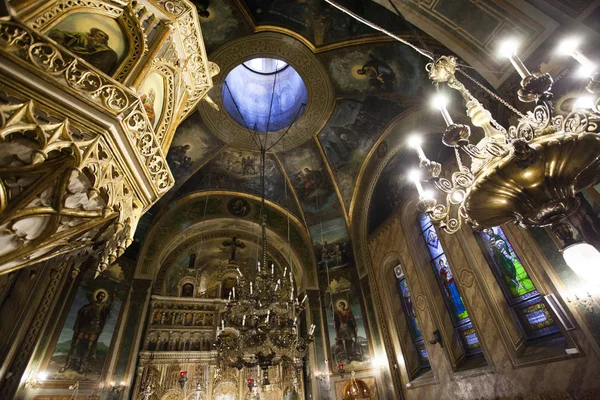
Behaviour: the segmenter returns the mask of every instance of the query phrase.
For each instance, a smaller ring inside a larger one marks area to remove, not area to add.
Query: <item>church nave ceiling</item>
[[[372,30],[350,23],[345,16],[322,1],[239,1],[233,2],[215,1],[208,6],[209,17],[200,19],[210,59],[220,66],[220,74],[213,78],[215,85],[208,94],[219,109],[206,102],[199,105],[199,110],[182,122],[175,134],[167,158],[176,181],[175,186],[140,222],[136,236],[137,252],[156,216],[178,205],[180,199],[204,191],[235,192],[246,198],[260,196],[259,153],[247,128],[236,122],[224,105],[225,81],[229,72],[242,63],[256,57],[279,58],[297,71],[304,81],[308,95],[307,105],[282,141],[266,155],[266,199],[272,204],[289,211],[311,238],[317,263],[327,254],[344,251],[348,262],[353,263],[350,224],[356,203],[365,208],[360,196],[361,180],[371,178],[365,167],[369,160],[382,163],[392,146],[385,138],[398,125],[403,127],[401,132],[395,130],[393,143],[399,142],[421,121],[430,117],[429,111],[422,112],[423,98],[431,91],[425,71],[425,60],[404,46]],[[407,37],[415,34],[402,18],[374,2],[345,2],[376,22]],[[305,25],[289,20],[285,16],[317,14]],[[260,136],[270,144],[275,143],[285,129]],[[424,34],[423,41],[437,50],[443,47]],[[411,115],[411,119],[402,125],[404,115]]]

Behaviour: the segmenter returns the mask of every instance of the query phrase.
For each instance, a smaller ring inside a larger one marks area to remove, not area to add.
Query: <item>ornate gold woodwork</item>
[[[131,244],[139,217],[175,183],[165,158],[172,135],[185,112],[191,110],[212,85],[209,68],[194,7],[189,2],[88,2],[76,0],[41,2],[36,8],[32,2],[19,3],[0,23],[0,273],[23,267],[57,255],[94,245],[101,270],[111,264]],[[129,47],[112,78],[41,33],[47,32],[68,16],[79,12],[98,14],[115,20],[127,36]],[[141,86],[146,78],[155,71],[164,79],[164,97],[162,111],[155,131],[139,96]]]

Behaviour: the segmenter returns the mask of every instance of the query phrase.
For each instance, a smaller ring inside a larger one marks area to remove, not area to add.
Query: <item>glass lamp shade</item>
[[[585,242],[579,242],[563,248],[563,257],[568,266],[579,276],[589,282],[595,284],[600,283],[600,253],[596,248]]]

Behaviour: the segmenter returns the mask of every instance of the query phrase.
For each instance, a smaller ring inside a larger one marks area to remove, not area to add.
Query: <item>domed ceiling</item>
[[[266,156],[266,197],[270,207],[288,212],[313,245],[312,262],[317,271],[333,257],[340,263],[354,263],[350,227],[359,211],[368,210],[359,189],[374,176],[372,163],[388,164],[384,173],[382,164],[376,174],[392,182],[399,171],[416,162],[415,156],[398,150],[406,135],[418,127],[442,124],[441,118],[421,103],[433,89],[425,73],[425,59],[407,47],[357,22],[321,0],[236,0],[210,2],[209,16],[200,18],[209,59],[220,66],[220,74],[213,78],[216,86],[208,93],[214,103],[202,102],[198,111],[182,122],[175,135],[167,157],[177,185],[140,220],[134,243],[126,254],[135,259],[146,239],[153,243],[163,234],[169,232],[167,213],[189,196],[210,192],[212,196],[236,196],[249,199],[260,198],[260,155],[256,143],[260,141],[269,149]],[[290,67],[282,68],[281,73],[294,74],[294,85],[270,85],[273,73],[261,77],[265,87],[278,89],[277,96],[284,96],[281,91],[305,86],[305,91],[296,92],[294,107],[307,103],[292,125],[276,124],[266,134],[264,115],[252,127],[232,114],[232,98],[244,104],[252,93],[244,77],[232,77],[232,71],[241,71],[244,76],[255,73],[243,65],[256,58],[271,58],[280,60]],[[369,1],[347,0],[338,2],[397,35],[419,43],[438,55],[452,53],[429,36],[419,32],[394,11],[395,1]],[[379,183],[372,204],[378,204],[370,214],[369,231],[374,229],[391,213],[390,197],[398,196],[397,189]],[[223,218],[238,218],[223,207]],[[230,92],[224,84],[227,78],[234,87]],[[389,151],[397,154],[391,163]],[[204,210],[194,210],[194,218]]]
[[[221,70],[209,95],[219,107],[218,111],[203,101],[198,111],[185,120],[177,130],[167,157],[177,185],[140,221],[134,244],[127,253],[135,258],[151,226],[156,225],[165,209],[175,207],[180,199],[198,192],[210,191],[260,196],[260,155],[250,135],[257,135],[231,116],[231,106],[223,96],[226,77],[237,68],[245,68],[242,64],[258,57],[277,58],[290,65],[286,70],[297,72],[306,86],[306,109],[291,127],[282,141],[266,155],[266,197],[271,203],[289,211],[302,225],[312,239],[318,264],[324,253],[334,252],[337,246],[347,262],[352,262],[352,248],[348,226],[356,186],[364,161],[378,149],[378,157],[387,151],[382,136],[392,121],[402,112],[418,105],[426,78],[423,59],[407,48],[374,31],[359,24],[324,2],[276,1],[219,2],[211,2],[208,18],[200,19],[210,59],[218,64]],[[401,35],[412,35],[413,29],[400,17],[376,3],[364,2],[359,11],[377,23]],[[276,130],[267,134],[275,142],[286,129]],[[236,99],[245,93],[238,82],[233,91]]]

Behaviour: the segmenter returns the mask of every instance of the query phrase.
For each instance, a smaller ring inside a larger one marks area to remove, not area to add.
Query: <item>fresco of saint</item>
[[[338,360],[344,358],[349,362],[354,360],[358,361],[362,361],[362,357],[360,353],[360,347],[357,342],[358,329],[354,315],[351,309],[346,301],[342,300],[337,303],[334,315],[334,323],[336,335],[336,352],[343,353],[344,357],[337,357]]]
[[[113,75],[118,63],[118,54],[108,45],[109,35],[102,30],[97,28],[91,28],[89,32],[74,32],[57,29],[51,30],[48,34],[49,37],[101,71],[109,75]]]
[[[90,298],[88,303],[78,310],[76,319],[73,328],[74,331],[69,352],[65,364],[60,370],[61,373],[70,368],[78,370],[79,373],[85,373],[88,361],[95,353],[97,342],[102,332],[113,306],[116,295],[115,293],[109,297],[108,292],[103,289],[98,289],[93,294],[93,298]],[[74,355],[78,356],[78,362],[74,364],[73,359]]]

